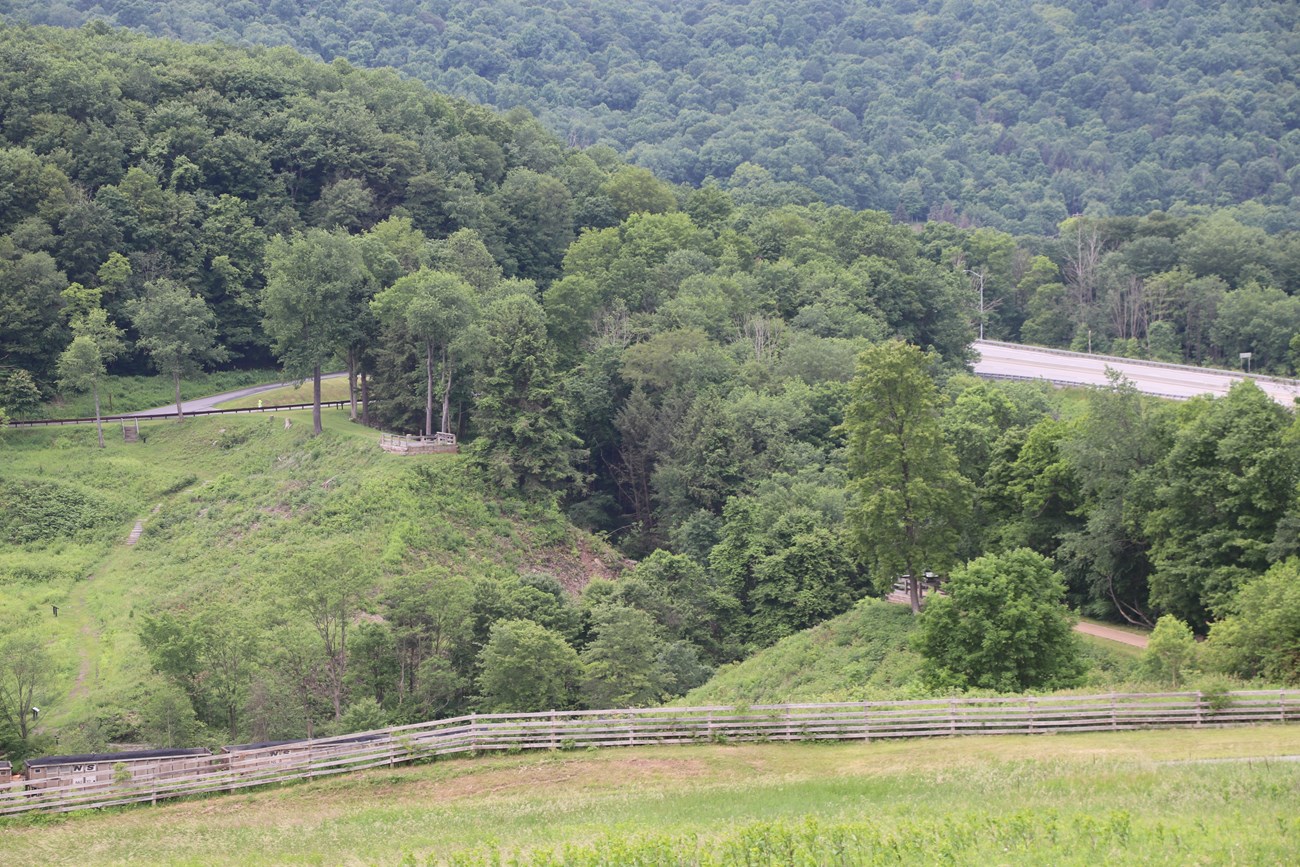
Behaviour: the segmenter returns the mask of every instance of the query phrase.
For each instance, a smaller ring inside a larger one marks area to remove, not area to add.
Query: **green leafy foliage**
[[[909,575],[913,612],[919,610],[919,583],[922,571],[945,571],[955,554],[958,528],[969,508],[970,496],[965,479],[957,472],[957,460],[940,427],[938,392],[926,367],[932,360],[915,347],[896,340],[870,349],[859,356],[843,427],[848,439],[848,468],[857,502],[851,516],[855,539],[877,587],[884,590],[902,575]]]
[[[945,595],[930,597],[919,624],[915,645],[926,659],[925,680],[937,686],[990,689],[1011,692],[1040,688],[1055,688],[1075,683],[1081,672],[1076,659],[1069,612],[1061,603],[1065,589],[1064,580],[1045,557],[1027,549],[1018,549],[1005,554],[983,556],[955,570],[945,586]]]
[[[62,539],[75,540],[102,539],[110,528],[122,521],[128,513],[121,500],[110,492],[94,490],[73,482],[28,478],[11,478],[0,479],[0,535],[11,543],[20,545],[36,542],[49,542]]]
[[[163,4],[154,0],[119,8],[15,0],[12,16],[73,27],[95,19],[181,39],[295,47],[311,56],[363,66],[395,66],[441,90],[502,108],[525,106],[564,139],[584,146],[609,144],[668,182],[697,184],[715,178],[746,201],[824,201],[892,212],[907,220],[938,218],[1043,234],[1071,213],[1143,214],[1181,202],[1197,205],[1251,204],[1283,221],[1294,211],[1296,154],[1288,119],[1296,80],[1285,37],[1296,21],[1287,3],[1100,4],[1071,0],[1056,4],[827,5],[805,0],[718,5],[692,0],[668,8],[603,5],[592,0],[482,4],[459,0],[428,9],[367,0],[347,0],[322,10],[286,2],[239,9],[204,3]],[[192,114],[174,110],[161,117],[180,128],[162,152],[170,157],[187,140],[206,147],[198,170],[218,169],[244,182],[249,142],[206,129]],[[533,170],[557,161],[554,146],[532,134],[507,151],[477,137],[457,143],[469,175],[494,183],[504,174],[506,154],[518,150]],[[121,148],[112,137],[87,130],[83,173],[111,178],[120,170]],[[615,221],[630,211],[619,194],[645,176],[627,175],[595,185],[584,209],[604,208]],[[33,171],[15,193],[16,218],[40,208],[48,181]],[[356,177],[381,200],[383,174],[372,169]],[[641,208],[669,203],[638,189]],[[435,172],[428,185],[452,186]]]
[[[1164,615],[1157,622],[1155,628],[1151,634],[1143,661],[1148,672],[1158,679],[1166,682],[1176,689],[1189,671],[1195,669],[1198,655],[1197,646],[1190,628],[1172,615]]]
[[[601,605],[592,610],[591,638],[581,655],[584,673],[582,687],[583,701],[591,708],[634,707],[654,705],[663,699],[667,677],[661,666],[661,656],[665,648],[653,620],[644,612],[624,606]]]
[[[1293,557],[1272,567],[1264,574],[1248,581],[1238,590],[1230,604],[1230,613],[1211,627],[1207,653],[1210,663],[1220,670],[1245,677],[1263,677],[1290,685],[1300,683],[1300,580],[1300,561]]]
[[[582,668],[578,655],[560,635],[534,622],[523,620],[505,620],[494,625],[489,639],[480,655],[481,672],[478,683],[480,709],[487,712],[521,712],[568,709],[574,703]]]
[[[722,668],[709,682],[687,694],[679,703],[693,706],[715,704],[753,704],[794,702],[846,701],[914,695],[922,691],[918,676],[922,658],[910,648],[910,639],[917,621],[905,607],[874,600],[862,600],[845,613],[787,637],[733,665]]]
[[[547,339],[545,317],[540,305],[528,296],[514,295],[496,302],[486,311],[486,338],[477,383],[480,393],[476,423],[480,437],[476,456],[497,481],[528,491],[579,487],[585,480],[577,465],[585,456],[580,439],[571,432],[568,403],[558,388],[554,351]]]

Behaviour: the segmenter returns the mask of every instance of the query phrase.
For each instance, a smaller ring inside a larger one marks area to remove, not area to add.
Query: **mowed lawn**
[[[0,826],[10,864],[488,864],[673,864],[985,863],[990,864],[1287,864],[1300,860],[1300,764],[1284,757],[1300,756],[1300,726],[821,744],[759,744],[645,748],[467,758],[181,803],[9,822]]]
[[[308,380],[296,387],[289,385],[245,397],[219,403],[217,408],[228,409],[257,407],[262,400],[262,406],[295,405],[313,402],[313,382]],[[323,402],[347,400],[349,396],[347,376],[322,379],[321,388],[321,398]]]

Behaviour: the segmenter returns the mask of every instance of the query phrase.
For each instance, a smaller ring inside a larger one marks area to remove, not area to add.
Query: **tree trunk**
[[[357,418],[356,375],[356,362],[354,349],[349,349],[347,363],[348,368],[347,372],[349,389],[350,413],[350,420],[355,422]]]
[[[910,607],[913,615],[919,614],[921,607],[920,578],[917,576],[916,571],[910,564],[907,565],[909,578],[908,591]]]
[[[180,370],[173,370],[175,398],[178,418],[178,421],[183,421],[184,419],[182,404],[180,384]]]
[[[363,368],[360,373],[362,402],[361,419],[363,425],[369,426],[370,421],[369,414],[369,405],[368,374]]]
[[[319,363],[313,367],[313,432],[318,435],[322,432],[321,411],[321,369]]]
[[[433,346],[431,342],[426,342],[426,377],[427,381],[426,402],[425,436],[432,436],[433,404]]]
[[[444,433],[450,433],[449,423],[450,417],[449,399],[452,386],[452,378],[449,357],[445,348],[443,354],[443,366],[442,373],[443,391],[440,431]]]
[[[98,434],[98,444],[101,449],[105,447],[102,425],[100,405],[97,379],[92,385],[94,400],[96,422]]]

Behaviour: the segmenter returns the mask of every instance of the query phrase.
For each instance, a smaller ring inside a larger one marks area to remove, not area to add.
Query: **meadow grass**
[[[0,458],[6,465],[0,490],[0,522],[13,514],[39,516],[68,508],[85,518],[50,528],[36,520],[24,520],[25,538],[0,533],[0,622],[39,634],[54,657],[59,676],[40,704],[47,727],[61,730],[60,750],[98,749],[111,738],[112,715],[130,712],[153,677],[138,638],[138,617],[170,607],[231,600],[255,619],[277,606],[276,581],[300,556],[324,551],[376,565],[376,585],[364,604],[371,608],[392,576],[429,569],[472,578],[543,570],[560,577],[581,571],[583,549],[614,562],[602,543],[572,528],[550,500],[525,500],[490,486],[464,455],[394,456],[378,448],[378,433],[348,421],[345,410],[326,410],[322,436],[311,436],[310,410],[251,416],[210,417],[145,423],[140,444],[108,436],[106,449],[96,449],[94,426],[52,429],[13,429],[0,432]],[[134,548],[123,544],[136,519],[145,529]]]
[[[910,648],[910,636],[916,621],[907,607],[865,598],[846,613],[788,637],[738,663],[723,668],[706,683],[675,702],[681,705],[839,701],[905,697],[917,678],[922,658]]]
[[[260,400],[264,406],[304,404],[313,402],[313,383],[309,380],[295,386],[289,385],[245,397],[223,402],[217,405],[218,408],[249,408],[258,406]],[[347,400],[349,396],[347,377],[334,377],[327,379],[323,379],[321,385],[321,398],[323,402]]]
[[[1300,755],[1300,726],[816,744],[707,745],[481,757],[399,768],[181,803],[0,822],[10,864],[211,864],[575,864],[1154,863],[1293,863],[1300,850],[1300,763],[1281,759]]]
[[[109,375],[102,381],[100,391],[101,414],[106,415],[134,412],[174,404],[174,385],[170,376],[125,376]],[[242,371],[219,371],[196,374],[181,380],[182,400],[188,400],[249,386],[282,381],[283,373],[268,368]],[[34,418],[85,418],[94,416],[93,395],[68,393],[44,405]]]

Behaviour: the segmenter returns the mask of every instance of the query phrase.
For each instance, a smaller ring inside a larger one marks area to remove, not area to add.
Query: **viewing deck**
[[[458,446],[455,434],[439,432],[430,437],[411,435],[381,434],[380,443],[381,448],[391,453],[404,455],[442,453],[458,453]]]

